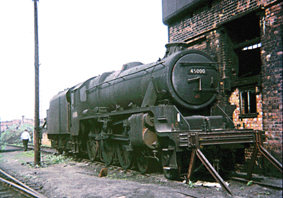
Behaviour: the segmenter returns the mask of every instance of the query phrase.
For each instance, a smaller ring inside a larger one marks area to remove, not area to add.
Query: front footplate
[[[256,142],[255,135],[255,131],[251,130],[246,130],[242,131],[238,130],[234,130],[232,131],[226,131],[206,132],[202,132],[190,133],[186,136],[188,137],[186,146],[189,147],[199,147],[212,145],[237,144],[250,143],[254,143]],[[180,138],[180,146],[179,144],[180,147],[183,139],[184,141],[184,138]]]

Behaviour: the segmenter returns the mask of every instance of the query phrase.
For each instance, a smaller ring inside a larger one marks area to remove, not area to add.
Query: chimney
[[[23,114],[21,124],[22,126],[24,124],[24,120],[25,116]]]

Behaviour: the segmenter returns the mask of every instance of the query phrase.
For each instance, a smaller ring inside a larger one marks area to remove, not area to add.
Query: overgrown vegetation
[[[71,161],[72,159],[66,156],[62,155],[45,155],[44,158],[44,164],[49,165],[63,163],[67,163]]]
[[[1,139],[0,141],[0,151],[5,149],[5,144],[1,142]]]
[[[18,125],[13,125],[7,128],[6,131],[2,132],[1,131],[0,142],[0,147],[6,144],[19,143],[21,143],[21,141],[20,137],[22,132],[26,129],[27,129],[30,134],[30,135],[33,140],[33,135],[34,127],[32,125],[26,124],[22,124],[24,125],[16,124]]]
[[[54,155],[52,154],[48,155],[44,155],[40,156],[42,157],[41,161],[41,165],[36,165],[35,167],[33,162],[28,162],[23,160],[26,158],[30,159],[30,157],[34,157],[34,151],[28,151],[26,152],[22,152],[15,156],[16,159],[20,160],[20,162],[24,165],[29,165],[27,166],[38,168],[43,167],[43,168],[48,166],[51,165],[63,163],[67,163],[73,160],[72,159],[72,158],[62,155]]]

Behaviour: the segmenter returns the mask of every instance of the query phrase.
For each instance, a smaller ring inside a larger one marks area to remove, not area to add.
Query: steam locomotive
[[[47,119],[48,138],[52,141],[52,146],[60,152],[70,152],[76,154],[87,154],[90,160],[102,160],[108,165],[119,163],[125,169],[129,169],[134,163],[141,173],[146,173],[152,167],[158,164],[162,167],[165,177],[169,179],[178,179],[182,174],[187,173],[189,178],[192,173],[196,163],[195,156],[207,167],[217,180],[222,178],[218,175],[233,169],[235,163],[244,160],[244,148],[256,142],[254,131],[249,129],[235,129],[229,113],[225,112],[217,100],[220,87],[220,79],[217,63],[207,54],[201,51],[188,49],[184,42],[166,43],[166,53],[164,57],[156,62],[145,64],[138,62],[132,62],[124,65],[120,71],[107,72],[89,79],[84,82],[60,92],[51,99]]]

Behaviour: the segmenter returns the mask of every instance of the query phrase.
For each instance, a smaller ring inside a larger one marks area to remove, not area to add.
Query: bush
[[[13,125],[9,127],[6,131],[2,132],[1,131],[0,141],[0,145],[8,144],[17,143],[21,143],[21,141],[20,137],[22,132],[27,128],[30,134],[32,140],[33,138],[33,134],[34,128],[33,126],[28,124],[20,125],[16,124],[18,125]]]

